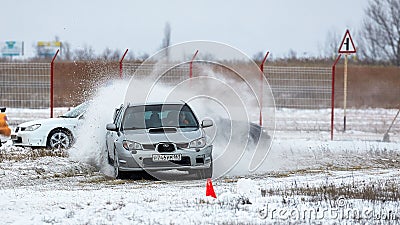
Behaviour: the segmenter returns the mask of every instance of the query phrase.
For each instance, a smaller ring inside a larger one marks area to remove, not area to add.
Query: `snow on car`
[[[86,102],[81,104],[64,114],[56,118],[43,119],[26,122],[19,125],[11,136],[14,145],[16,146],[43,147],[47,147],[52,149],[59,148],[67,148],[71,147],[74,142],[76,135],[76,129],[81,123],[89,104],[90,103]]]

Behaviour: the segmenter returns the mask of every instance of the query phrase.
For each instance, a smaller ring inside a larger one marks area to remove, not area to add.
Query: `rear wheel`
[[[48,137],[47,143],[47,147],[51,148],[52,149],[66,149],[70,148],[73,142],[73,138],[71,133],[65,130],[60,129],[56,129],[56,130],[51,131]]]

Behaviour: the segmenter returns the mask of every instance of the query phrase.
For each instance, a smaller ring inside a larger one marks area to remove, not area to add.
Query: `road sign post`
[[[263,124],[262,117],[263,99],[263,89],[264,71],[264,65],[267,58],[269,54],[269,50],[264,57],[262,63],[261,61],[260,68],[261,72],[260,75],[260,85],[261,83],[260,92],[261,92],[260,95],[261,95],[260,100],[260,105],[259,120],[259,124],[262,128]]]
[[[348,69],[347,71],[348,63],[348,55],[351,54],[356,53],[356,49],[354,43],[350,34],[349,30],[346,30],[346,32],[339,48],[339,53],[341,53],[345,54],[344,69],[344,95],[343,105],[344,109],[344,116],[343,120],[344,124],[344,133],[346,130],[346,118],[347,98],[347,85]]]
[[[347,79],[348,71],[347,73],[348,58],[348,54],[345,54],[344,67],[344,104],[344,116],[343,120],[344,126],[344,133],[346,130],[346,116],[347,100]]]

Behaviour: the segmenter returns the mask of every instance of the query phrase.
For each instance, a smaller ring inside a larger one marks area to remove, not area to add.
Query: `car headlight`
[[[123,144],[122,142],[124,148],[127,150],[142,150],[143,148],[141,144],[136,142],[125,140],[124,142],[123,140]]]
[[[36,124],[29,126],[25,128],[25,131],[33,131],[37,129],[42,125],[40,124]]]
[[[204,137],[197,139],[190,142],[189,145],[190,148],[201,148],[205,146],[206,145],[206,141],[205,137]]]

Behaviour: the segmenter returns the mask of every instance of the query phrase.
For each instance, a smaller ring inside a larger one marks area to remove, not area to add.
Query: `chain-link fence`
[[[49,108],[50,104],[50,63],[0,63],[0,106],[12,108],[29,108],[34,109],[45,108]]]
[[[173,64],[146,64],[142,65],[135,63],[123,63],[123,72],[124,70],[123,77],[129,77],[135,75],[135,79],[142,80],[147,78],[153,74],[157,75],[156,80],[157,83],[171,86],[175,85],[189,78],[190,69],[188,63],[184,64],[177,65]]]
[[[287,108],[310,109],[322,109],[331,107],[332,87],[332,77],[331,68],[327,67],[286,67],[270,66],[264,68],[264,73],[271,87],[274,96],[275,102],[277,108]]]
[[[332,76],[330,67],[298,67],[268,66],[264,68],[264,73],[271,87],[275,100],[277,110],[275,116],[277,131],[287,132],[296,131],[304,132],[317,131],[326,136],[330,130],[332,87]],[[0,106],[10,108],[39,109],[48,109],[50,105],[50,63],[0,63]],[[175,85],[189,78],[190,72],[190,64],[186,63],[177,66],[152,64],[141,66],[137,63],[123,63],[123,77],[131,77],[134,73],[137,79],[144,79],[152,73],[162,71],[161,75],[158,80],[159,84]],[[383,134],[393,118],[393,111],[383,110],[376,115],[376,110],[355,110],[348,110],[348,133],[355,131],[373,132]],[[92,69],[71,71],[62,69],[63,74],[56,74],[55,83],[58,79],[77,80],[72,87],[80,86],[95,82],[100,77],[83,74],[89,71],[93,75]],[[342,111],[338,101],[335,112],[335,133],[341,135],[341,121]],[[73,98],[77,98],[74,93],[86,93],[83,91],[73,92],[68,88],[57,88],[57,91]],[[197,65],[193,65],[193,77],[206,75],[204,69]],[[400,123],[396,121],[391,131],[394,135],[400,133]],[[79,82],[79,76],[84,76],[86,83]],[[71,106],[60,103],[56,106]],[[115,74],[115,66],[110,69]],[[80,66],[84,69],[88,66]],[[66,86],[62,84],[57,87]],[[69,102],[65,100],[61,102]]]

